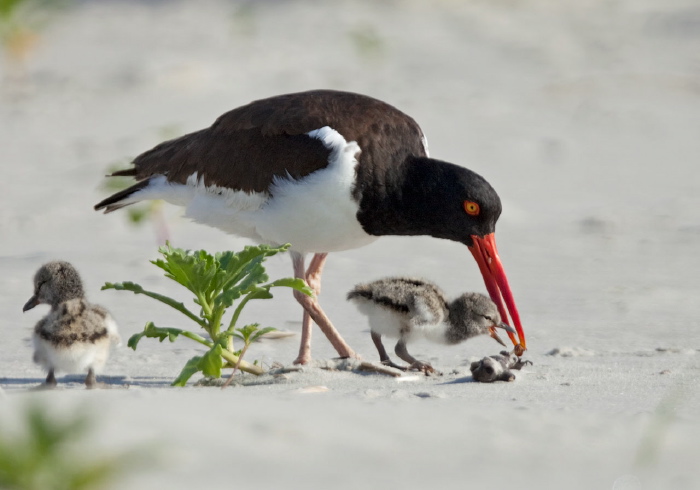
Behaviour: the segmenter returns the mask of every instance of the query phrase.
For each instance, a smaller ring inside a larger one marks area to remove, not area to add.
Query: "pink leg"
[[[292,362],[295,364],[307,364],[311,361],[310,349],[312,330],[311,318],[308,311],[304,309],[302,324],[301,342],[298,357]],[[295,277],[305,279],[306,276],[304,262],[304,256],[296,253],[292,253],[293,260],[294,274]],[[295,298],[299,301],[296,290],[295,293]]]
[[[302,326],[301,340],[298,357],[293,362],[293,364],[308,364],[311,360],[310,347],[311,349],[312,325],[311,318],[308,311],[304,310]]]
[[[296,291],[294,293],[295,297],[305,310],[302,326],[302,335],[299,353],[293,364],[306,364],[311,361],[310,347],[312,326],[311,319],[315,322],[326,336],[341,357],[358,357],[342,338],[323,311],[318,302],[317,297],[320,292],[322,270],[327,256],[327,253],[319,253],[314,255],[308,269],[304,271],[304,256],[297,253],[292,253],[295,277],[303,278],[316,295],[312,298]]]

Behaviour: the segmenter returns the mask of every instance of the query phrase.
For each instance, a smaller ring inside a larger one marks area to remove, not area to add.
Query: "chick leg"
[[[395,347],[395,353],[403,360],[410,364],[410,369],[422,371],[426,374],[435,372],[435,370],[428,362],[422,361],[416,359],[408,353],[405,341],[401,338],[397,343]]]
[[[373,331],[371,333],[371,337],[378,352],[380,357],[381,364],[397,369],[404,371],[406,371],[408,368],[404,366],[400,366],[396,364],[391,360],[386,351],[381,340],[381,335]]]
[[[89,368],[88,373],[85,380],[85,384],[88,389],[92,389],[96,387],[96,377],[93,368]]]

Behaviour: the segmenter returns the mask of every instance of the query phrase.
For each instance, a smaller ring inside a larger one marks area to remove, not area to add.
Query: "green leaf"
[[[225,309],[233,305],[234,302],[242,296],[243,292],[239,288],[235,287],[231,287],[225,291],[215,298],[214,303],[216,308],[223,308]]]
[[[265,286],[272,287],[288,287],[299,291],[309,296],[314,296],[313,290],[310,289],[307,284],[303,279],[297,278],[283,278],[274,281]]]
[[[278,247],[272,247],[268,245],[246,246],[244,250],[236,253],[226,252],[218,254],[216,257],[219,262],[221,267],[226,273],[226,277],[221,289],[226,290],[234,285],[239,283],[245,276],[251,274],[256,267],[267,257],[272,256],[280,252],[285,252],[289,247],[289,243]],[[262,271],[264,274],[264,267]]]
[[[129,338],[127,345],[134,350],[136,350],[137,345],[141,338],[145,337],[152,338],[158,338],[161,343],[167,338],[170,342],[174,342],[177,337],[181,335],[196,341],[208,347],[213,346],[212,342],[192,332],[175,328],[162,327],[158,327],[152,322],[148,322],[145,326],[143,331],[132,336]]]
[[[255,324],[250,324],[240,328],[235,329],[233,335],[238,338],[244,341],[245,344],[250,344],[249,340],[251,336],[259,327],[259,323],[253,323]]]
[[[127,210],[127,214],[130,222],[133,224],[141,224],[149,215],[151,211],[149,207],[145,206],[134,206],[136,207],[131,207]]]
[[[128,347],[134,350],[136,350],[137,346],[139,342],[145,335],[145,333],[141,332],[131,336],[128,341],[127,344]]]
[[[262,329],[259,329],[259,324],[256,323],[247,325],[241,328],[235,329],[233,335],[238,338],[244,341],[245,344],[250,344],[256,341],[263,335],[269,332],[278,330],[272,327],[266,327]]]
[[[167,277],[179,283],[195,294],[198,298],[203,297],[209,299],[207,292],[211,285],[218,269],[218,265],[213,256],[202,250],[193,252],[171,247],[168,243],[165,247],[161,247],[159,251],[163,256],[165,260],[159,259],[151,262],[165,271]]]
[[[251,343],[255,342],[261,338],[259,337],[261,337],[267,333],[274,331],[278,330],[277,329],[273,327],[265,327],[254,332],[250,339]]]
[[[133,282],[113,283],[107,283],[104,284],[101,290],[111,289],[131,291],[135,294],[141,294],[157,300],[179,311],[204,328],[206,328],[206,322],[186,308],[184,304],[164,295],[145,290],[139,285]]]
[[[222,358],[222,354],[223,350],[220,344],[216,344],[202,356],[195,356],[188,361],[177,378],[173,381],[172,386],[177,386],[184,387],[189,379],[196,373],[201,371],[205,375],[217,378],[221,377],[221,373],[224,362]]]
[[[270,299],[274,297],[267,288],[262,288],[258,287],[247,294],[245,300],[247,301],[253,299]]]
[[[175,386],[184,387],[189,379],[196,373],[200,370],[199,365],[202,358],[201,356],[195,356],[187,361],[185,365],[177,378],[173,382],[170,386]]]
[[[222,358],[222,353],[223,349],[220,344],[216,344],[213,348],[208,351],[200,360],[198,366],[205,376],[210,376],[216,378],[221,377],[221,373],[224,362]]]

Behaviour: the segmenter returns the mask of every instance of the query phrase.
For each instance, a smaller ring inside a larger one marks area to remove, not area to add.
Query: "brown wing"
[[[214,185],[247,191],[263,192],[267,190],[274,176],[290,176],[300,178],[328,165],[329,152],[318,139],[307,137],[306,133],[328,125],[340,133],[348,141],[357,141],[364,155],[360,157],[361,164],[369,161],[369,153],[380,166],[403,160],[408,154],[425,155],[421,141],[422,135],[419,127],[411,118],[389,105],[373,98],[351,93],[325,90],[283,95],[256,101],[228,112],[219,117],[211,127],[162,143],[134,159],[134,168],[113,174],[134,176],[139,181],[157,174],[165,174],[170,181],[184,183],[195,171],[206,185]]]

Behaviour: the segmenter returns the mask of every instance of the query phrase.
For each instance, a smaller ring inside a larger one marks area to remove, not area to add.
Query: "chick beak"
[[[39,300],[38,300],[37,296],[32,296],[23,307],[23,312],[25,312],[33,308],[39,304]]]
[[[489,327],[489,335],[504,347],[508,347],[500,337],[499,337],[497,333],[496,328],[500,328],[508,332],[513,334],[517,332],[517,331],[505,323],[501,322]]]

